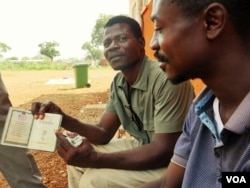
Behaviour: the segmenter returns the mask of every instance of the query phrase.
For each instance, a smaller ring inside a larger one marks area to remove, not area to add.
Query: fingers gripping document
[[[1,144],[4,145],[34,149],[53,152],[56,147],[56,140],[55,131],[61,126],[62,116],[58,114],[54,114],[46,113],[44,120],[35,119],[30,111],[12,107],[10,107],[3,131],[1,140]]]

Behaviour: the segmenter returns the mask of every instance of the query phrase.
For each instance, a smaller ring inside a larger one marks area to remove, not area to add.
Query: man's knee
[[[68,165],[67,165],[68,181],[68,187],[71,188],[77,188],[79,187],[79,183],[82,176],[83,176],[84,172],[85,169],[72,166]]]

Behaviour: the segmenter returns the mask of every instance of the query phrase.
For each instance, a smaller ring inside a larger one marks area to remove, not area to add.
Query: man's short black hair
[[[142,32],[141,28],[139,24],[136,20],[132,18],[127,16],[119,15],[120,16],[115,16],[108,20],[104,27],[104,28],[109,27],[115,24],[123,23],[128,24],[135,37],[138,39],[142,37]]]
[[[185,16],[189,17],[196,16],[210,4],[216,2],[222,4],[227,10],[231,20],[235,28],[235,29],[242,38],[244,40],[249,40],[250,30],[250,0],[162,0],[168,3],[172,3],[180,7],[183,11]]]

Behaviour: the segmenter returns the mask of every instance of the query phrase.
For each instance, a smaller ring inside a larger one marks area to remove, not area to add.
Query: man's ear
[[[145,41],[144,37],[142,37],[138,39],[139,42],[143,50],[145,47]]]
[[[207,34],[207,38],[210,39],[212,39],[216,37],[221,33],[224,28],[227,14],[227,12],[224,6],[218,3],[212,3],[203,11],[204,15],[204,26]]]

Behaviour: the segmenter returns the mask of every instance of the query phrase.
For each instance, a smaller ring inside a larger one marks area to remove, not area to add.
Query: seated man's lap
[[[137,187],[142,184],[146,182],[153,181],[159,178],[163,175],[165,168],[158,169],[154,170],[136,171],[130,170],[105,169],[98,169],[90,168],[86,170],[79,183],[79,187],[84,188],[94,188],[98,187],[107,188],[132,188]]]
[[[136,187],[141,184],[150,181],[152,181],[162,176],[165,168],[153,170],[138,171],[132,170],[105,169],[85,168],[87,169],[69,166],[68,167],[68,175],[69,185],[74,185],[78,184],[80,188],[84,187],[88,188],[95,187],[100,187],[104,188],[107,187],[111,188],[112,187],[119,188],[128,187],[126,188]],[[112,140],[109,144],[103,145],[92,145],[96,150],[100,152],[113,152],[125,150],[134,148],[139,146],[141,144],[133,138],[126,138],[124,139],[116,139]],[[80,178],[80,182],[76,182],[74,183],[70,181],[78,181]],[[73,177],[77,175],[79,177]]]

